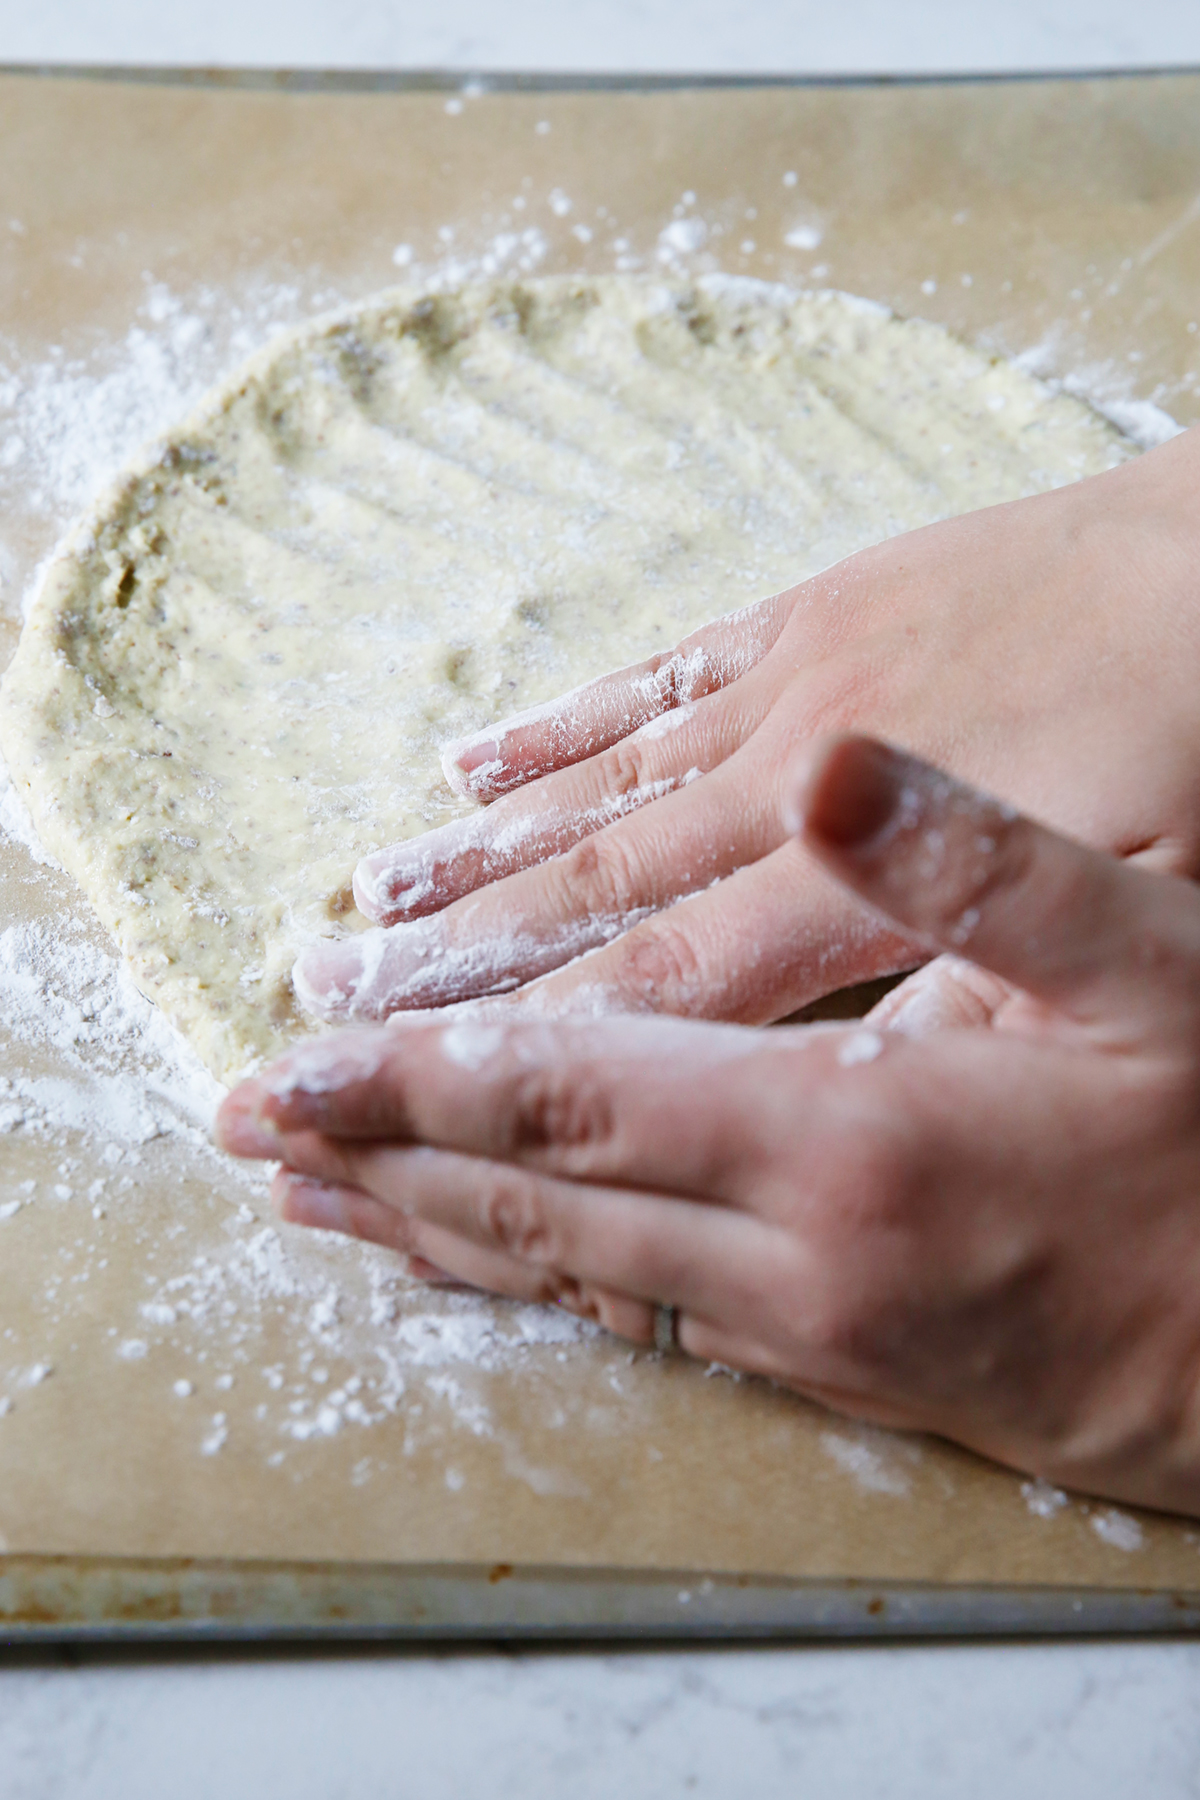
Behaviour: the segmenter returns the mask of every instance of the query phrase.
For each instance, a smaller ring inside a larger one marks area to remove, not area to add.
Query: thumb
[[[1140,869],[1069,840],[904,752],[865,737],[842,735],[819,741],[791,782],[792,827],[831,873],[895,924],[922,937],[931,949],[952,951],[1084,1023],[1156,1028],[1193,1010],[1200,968],[1200,894],[1186,881]]]

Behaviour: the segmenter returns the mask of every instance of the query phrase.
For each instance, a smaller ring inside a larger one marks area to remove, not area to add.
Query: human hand
[[[787,782],[804,845],[836,878],[926,951],[943,951],[861,1024],[762,1031],[665,1019],[412,1023],[402,1029],[349,1030],[298,1048],[225,1101],[220,1138],[236,1154],[282,1159],[274,1190],[282,1217],[382,1242],[461,1280],[527,1300],[557,1300],[642,1344],[651,1341],[654,1302],[677,1307],[679,1343],[692,1355],[769,1376],[857,1417],[937,1433],[1064,1484],[1180,1511],[1200,1511],[1200,1308],[1200,893],[1189,883],[1118,861],[1057,836],[909,757],[844,736],[819,748],[805,776]]]
[[[490,803],[481,813],[365,859],[354,880],[360,910],[390,928],[314,945],[296,965],[297,995],[321,1017],[353,1021],[518,990],[485,1010],[655,1011],[759,1024],[788,1016],[817,995],[916,963],[920,952],[910,935],[879,919],[835,882],[783,827],[779,799],[798,748],[828,729],[859,728],[907,746],[1090,844],[1188,874],[1200,868],[1200,433],[1190,433],[1118,470],[1037,498],[967,516],[881,544],[794,590],[709,627],[672,654],[606,678],[447,754],[451,779]]]

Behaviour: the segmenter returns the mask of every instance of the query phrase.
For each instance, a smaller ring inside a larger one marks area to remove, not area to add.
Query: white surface
[[[1008,1800],[1179,1800],[1200,1794],[1200,1644],[1135,1644],[719,1652],[602,1656],[323,1659],[0,1671],[0,1795],[5,1800],[361,1800],[571,1797],[575,1800],[663,1800],[676,1794],[778,1800]],[[654,0],[443,0],[433,9],[405,0],[213,0],[189,10],[160,0],[0,0],[0,61],[29,59],[570,69],[812,72],[1004,69],[1200,62],[1199,0],[875,0]]]
[[[0,60],[34,59],[291,65],[448,67],[482,69],[833,72],[1010,69],[1200,62],[1200,5],[1190,0],[933,0],[608,0],[442,0],[434,7],[398,0],[215,0],[193,7],[146,0],[0,0]]]
[[[1200,1792],[1200,1647],[1094,1646],[701,1652],[688,1655],[395,1658],[300,1663],[98,1668],[76,1672],[9,1672],[0,1686],[0,1793],[11,1800],[363,1800],[536,1800],[552,1795],[578,1800],[798,1800],[982,1800],[999,1795],[1041,1800],[1169,1800]]]

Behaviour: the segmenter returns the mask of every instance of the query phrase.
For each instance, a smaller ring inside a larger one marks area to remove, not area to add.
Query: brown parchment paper
[[[0,80],[0,340],[10,380],[56,367],[116,368],[155,291],[197,318],[196,364],[215,374],[234,359],[234,337],[389,284],[407,245],[408,269],[529,255],[541,270],[653,267],[677,205],[706,222],[707,238],[678,253],[682,264],[846,288],[927,317],[1112,399],[1153,399],[1185,423],[1196,417],[1200,256],[1200,82],[1193,77],[872,88],[619,93],[291,95],[9,76]],[[1014,1476],[945,1445],[861,1430],[761,1384],[641,1355],[607,1339],[414,1365],[385,1419],[296,1437],[288,1420],[315,1418],[319,1391],[378,1376],[374,1344],[427,1302],[344,1244],[285,1238],[285,1272],[235,1276],[268,1220],[264,1196],[199,1146],[167,1136],[112,1151],[95,1130],[42,1134],[19,1125],[0,1135],[0,1198],[34,1192],[0,1227],[1,1548],[26,1553],[686,1568],[870,1580],[1200,1587],[1199,1534],[1185,1521],[1126,1515],[1078,1500],[1036,1517]],[[0,415],[2,658],[16,642],[21,588],[64,521],[29,445],[9,452]],[[2,925],[88,914],[71,882],[0,843]],[[2,1067],[25,1080],[79,1080],[78,1064],[12,1037]],[[167,1318],[161,1294],[198,1292],[215,1268],[207,1311]]]

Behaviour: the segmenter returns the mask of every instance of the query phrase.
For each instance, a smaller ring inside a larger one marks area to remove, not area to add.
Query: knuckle
[[[660,915],[632,931],[623,944],[620,977],[621,986],[630,997],[649,1010],[673,1013],[693,1011],[704,990],[704,971],[701,957],[686,931],[672,919]]]
[[[713,691],[721,682],[720,670],[698,636],[686,639],[672,651],[652,657],[647,667],[661,708],[665,711],[684,705]]]
[[[905,1272],[918,1265],[923,1213],[919,1173],[896,1134],[869,1120],[859,1120],[843,1135],[832,1170],[826,1171],[804,1234],[823,1276],[819,1283],[805,1282],[810,1298],[803,1331],[811,1347],[859,1367],[877,1367],[889,1361],[912,1303]]]
[[[561,1261],[557,1235],[547,1214],[542,1196],[536,1183],[517,1170],[495,1169],[486,1176],[477,1196],[477,1212],[480,1226],[489,1239],[516,1260],[551,1266]]]
[[[621,811],[624,803],[642,787],[648,774],[648,757],[647,746],[631,737],[623,739],[601,754],[598,771],[602,787],[603,802],[607,809]]]
[[[810,1347],[842,1364],[868,1370],[887,1365],[890,1359],[889,1348],[895,1335],[893,1327],[894,1309],[872,1280],[861,1271],[854,1278],[846,1275],[825,1283],[821,1297],[813,1306],[804,1335]]]
[[[843,1181],[832,1208],[838,1237],[859,1244],[867,1266],[886,1244],[896,1245],[911,1239],[921,1228],[920,1185],[898,1143],[874,1136],[868,1130],[849,1158]]]
[[[905,1230],[913,1225],[913,1187],[903,1146],[892,1132],[862,1121],[857,1128],[857,1139],[843,1154],[835,1203],[843,1223],[855,1232]]]
[[[684,667],[684,657],[680,647],[668,651],[657,653],[648,660],[647,670],[662,709],[669,710],[678,705],[683,697],[681,691]]]
[[[560,859],[559,877],[567,889],[570,900],[576,907],[582,897],[590,913],[621,918],[636,907],[639,887],[639,873],[636,862],[621,835],[611,831],[602,831],[582,840]]]
[[[803,696],[803,724],[806,737],[860,725],[865,717],[876,719],[882,716],[891,691],[886,666],[859,655],[833,657],[805,676]]]
[[[578,1298],[578,1284],[570,1278],[547,1269],[536,1277],[533,1285],[523,1294],[523,1298],[533,1303],[560,1307],[570,1312],[581,1313]]]
[[[554,1150],[587,1151],[611,1142],[615,1131],[615,1107],[611,1091],[597,1076],[575,1067],[559,1070],[540,1070],[526,1077],[515,1093],[512,1116],[512,1149],[519,1151]]]

